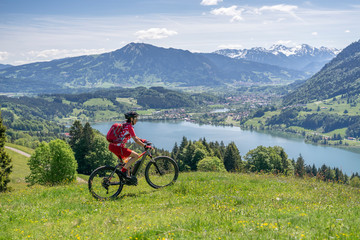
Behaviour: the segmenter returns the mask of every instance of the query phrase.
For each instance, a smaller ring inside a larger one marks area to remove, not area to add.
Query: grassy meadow
[[[125,186],[119,197],[111,201],[97,201],[89,194],[86,183],[74,183],[66,186],[46,187],[40,186],[26,187],[17,181],[13,185],[19,185],[11,192],[0,194],[0,239],[360,239],[360,189],[342,185],[322,182],[312,179],[303,180],[291,177],[278,177],[270,175],[193,172],[189,173],[181,173],[175,185],[159,190],[152,189],[143,178],[139,178],[139,186]],[[22,166],[14,164],[14,171]],[[15,156],[14,162],[20,160]]]

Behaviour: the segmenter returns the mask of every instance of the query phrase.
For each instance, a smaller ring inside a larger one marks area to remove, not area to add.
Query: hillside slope
[[[343,185],[267,175],[259,175],[192,172],[194,173],[182,173],[175,185],[167,188],[155,190],[148,186],[143,178],[139,178],[139,187],[125,187],[119,198],[112,201],[101,202],[94,200],[88,192],[86,184],[77,184],[49,188],[37,186],[10,193],[0,194],[0,230],[2,239],[48,239],[52,238],[63,239],[290,239],[333,239],[360,239],[360,206],[359,202],[360,194],[358,190]]]
[[[315,100],[322,100],[334,97],[342,94],[346,94],[352,96],[360,93],[360,40],[349,45],[330,62],[324,66],[321,70],[293,92],[284,97],[284,104],[287,105],[299,103],[306,103]]]

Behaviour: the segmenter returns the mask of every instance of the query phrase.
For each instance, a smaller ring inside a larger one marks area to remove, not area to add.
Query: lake
[[[334,147],[309,144],[305,143],[303,138],[299,138],[246,130],[242,130],[238,127],[223,126],[201,125],[183,121],[139,121],[134,127],[136,135],[141,138],[144,138],[152,142],[155,147],[171,151],[176,141],[179,146],[184,135],[189,140],[198,140],[205,137],[208,142],[223,141],[226,146],[231,142],[235,142],[239,150],[242,157],[249,151],[261,145],[266,146],[282,146],[290,159],[297,159],[301,153],[307,165],[315,164],[317,168],[324,164],[328,166],[340,168],[344,173],[350,175],[355,172],[360,172],[360,153],[358,153]],[[113,123],[113,122],[92,123],[92,127],[98,130],[105,135]]]

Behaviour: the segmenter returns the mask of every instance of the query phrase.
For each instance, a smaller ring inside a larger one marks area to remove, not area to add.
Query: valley
[[[3,93],[14,94],[18,97],[0,96],[2,116],[5,124],[9,129],[7,133],[10,141],[20,144],[33,143],[34,147],[40,142],[59,137],[67,131],[65,126],[70,126],[76,119],[85,122],[95,122],[121,120],[123,112],[134,108],[147,120],[171,119],[184,120],[202,124],[239,126],[245,129],[262,130],[272,130],[300,135],[309,142],[343,147],[358,147],[360,117],[358,104],[360,92],[358,62],[360,40],[351,44],[339,53],[339,50],[323,48],[317,49],[304,44],[296,48],[287,48],[283,46],[274,46],[269,49],[254,48],[237,51],[229,49],[212,53],[192,53],[186,50],[161,48],[147,44],[131,43],[121,49],[108,53],[63,59],[17,66],[4,66],[0,73],[0,85]],[[284,61],[306,65],[317,62],[329,62],[312,76],[298,68],[280,68]]]

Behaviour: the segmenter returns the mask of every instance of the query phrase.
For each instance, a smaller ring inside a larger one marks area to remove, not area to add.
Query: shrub
[[[49,185],[64,184],[72,182],[76,179],[76,172],[77,164],[75,159],[74,154],[70,147],[65,141],[57,139],[52,141],[49,143],[41,143],[39,147],[35,149],[35,153],[31,157],[28,163],[31,172],[29,176],[25,180],[31,185],[38,183],[42,185]]]
[[[352,178],[350,182],[350,184],[353,188],[354,187],[360,188],[360,178],[356,176]]]
[[[198,170],[201,171],[210,172],[208,171],[221,172],[225,172],[226,170],[222,161],[217,157],[206,157],[200,161],[197,166]]]

